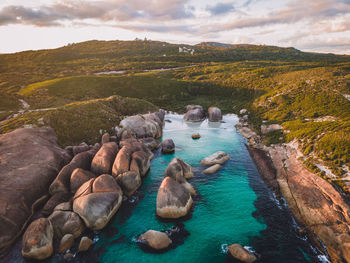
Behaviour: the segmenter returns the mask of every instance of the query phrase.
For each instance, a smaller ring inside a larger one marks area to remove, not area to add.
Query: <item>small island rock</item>
[[[165,153],[173,153],[175,150],[175,145],[172,139],[168,139],[164,140],[161,144],[162,148],[162,152]]]
[[[169,237],[163,232],[153,230],[149,230],[143,234],[139,236],[138,241],[156,250],[161,250],[167,248],[171,243],[171,241]]]
[[[233,244],[228,247],[228,250],[232,257],[233,257],[243,262],[248,263],[252,263],[256,261],[257,260],[256,256],[243,247],[239,244]]]

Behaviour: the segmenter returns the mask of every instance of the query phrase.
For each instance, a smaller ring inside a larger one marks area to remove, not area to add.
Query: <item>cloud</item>
[[[213,15],[217,15],[224,14],[235,11],[234,5],[231,3],[217,3],[217,4],[212,6],[208,5],[206,8],[206,10],[210,12]]]
[[[188,0],[169,0],[165,1],[159,0],[150,0],[146,1],[140,0],[124,0],[84,1],[65,0],[52,5],[42,6],[37,9],[21,6],[7,6],[0,10],[0,25],[17,24],[29,24],[39,26],[45,26],[60,25],[64,21],[69,21],[90,19],[94,19],[101,22],[112,21],[128,21],[141,20],[145,21],[149,20],[164,20],[169,21],[189,18],[193,17],[193,6],[187,7]]]

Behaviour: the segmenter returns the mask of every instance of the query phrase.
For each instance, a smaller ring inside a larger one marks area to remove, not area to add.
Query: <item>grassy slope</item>
[[[119,120],[114,119],[104,127],[100,117],[102,112],[115,112],[101,109],[106,105],[90,101],[85,105],[84,101],[116,95],[144,99],[158,106],[169,110],[182,111],[184,105],[191,103],[200,104],[206,107],[217,104],[225,112],[237,112],[245,106],[250,110],[251,116],[250,120],[259,132],[262,120],[272,123],[279,123],[290,132],[284,135],[277,131],[265,137],[265,143],[274,143],[295,138],[299,139],[306,154],[322,159],[338,176],[343,172],[339,167],[344,164],[350,165],[349,133],[350,103],[342,94],[350,94],[350,56],[336,56],[329,54],[304,53],[294,49],[263,46],[239,45],[227,48],[204,46],[187,46],[196,50],[194,56],[177,52],[179,45],[157,42],[90,41],[53,50],[31,51],[8,55],[0,55],[0,110],[18,110],[17,99],[24,98],[34,108],[59,107],[57,111],[29,113],[4,123],[0,131],[5,132],[26,123],[35,122],[42,117],[45,124],[54,125],[62,139],[61,143],[66,144],[75,143],[86,138],[92,141],[96,138],[99,127],[107,130]],[[194,64],[198,66],[174,71],[140,73],[140,70],[153,68],[183,66]],[[96,76],[91,74],[96,71],[127,70],[128,74],[117,76]],[[71,116],[79,121],[80,114],[84,120],[91,119],[94,124],[94,129],[89,128],[90,123],[81,121],[76,125],[87,132],[83,132],[71,126],[77,121],[70,120]],[[332,116],[337,119],[333,122],[314,122],[318,117]],[[67,130],[74,130],[75,137],[70,141],[72,134],[64,135]],[[121,116],[120,111],[107,116]],[[86,117],[84,107],[89,107]]]
[[[42,111],[38,112],[29,112],[12,119],[5,121],[0,128],[0,132],[4,133],[25,125],[29,125],[38,127],[43,126],[51,126],[56,132],[58,136],[59,144],[63,146],[80,144],[83,141],[92,144],[99,141],[101,136],[101,131],[113,133],[112,128],[117,124],[127,115],[131,115],[139,113],[146,113],[150,111],[155,111],[159,108],[147,101],[131,98],[125,98],[118,96],[110,96],[112,97],[101,99],[97,99],[80,102],[76,102],[59,107],[55,110]]]

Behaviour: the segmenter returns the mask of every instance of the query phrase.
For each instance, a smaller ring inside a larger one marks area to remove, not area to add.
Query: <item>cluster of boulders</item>
[[[193,177],[192,167],[179,158],[173,158],[167,167],[164,174],[164,178],[159,188],[156,201],[156,214],[162,219],[180,219],[189,214],[193,201],[192,196],[197,193],[191,184],[186,180]],[[138,237],[138,244],[145,245],[153,251],[166,251],[173,242],[169,236],[164,232],[152,230],[149,230]]]
[[[218,122],[222,121],[222,114],[221,110],[217,107],[210,107],[208,110],[208,114],[204,111],[203,107],[199,105],[187,105],[185,109],[186,109],[186,113],[184,116],[184,120],[190,122],[198,122],[202,121],[208,116],[209,121],[214,122]]]
[[[54,253],[53,239],[61,241],[57,253],[65,253],[65,257],[72,256],[70,251],[75,241],[83,234],[85,229],[98,230],[103,229],[117,212],[122,203],[123,197],[132,195],[142,185],[142,179],[150,169],[150,162],[153,157],[152,150],[158,148],[160,143],[155,139],[161,137],[165,112],[161,111],[154,113],[128,117],[121,122],[121,127],[117,129],[117,136],[104,134],[100,143],[90,146],[84,143],[78,146],[67,147],[66,151],[72,155],[71,161],[62,168],[49,186],[50,197],[42,211],[44,217],[34,220],[24,233],[22,241],[23,245],[22,253],[23,257],[42,260],[49,257]],[[93,241],[85,236],[80,239],[78,248],[80,252],[88,250]]]

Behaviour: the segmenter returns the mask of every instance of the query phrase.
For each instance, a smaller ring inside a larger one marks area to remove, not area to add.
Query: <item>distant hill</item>
[[[231,44],[228,44],[216,42],[202,42],[196,45],[199,46],[206,46],[221,47],[231,47],[235,45]]]

